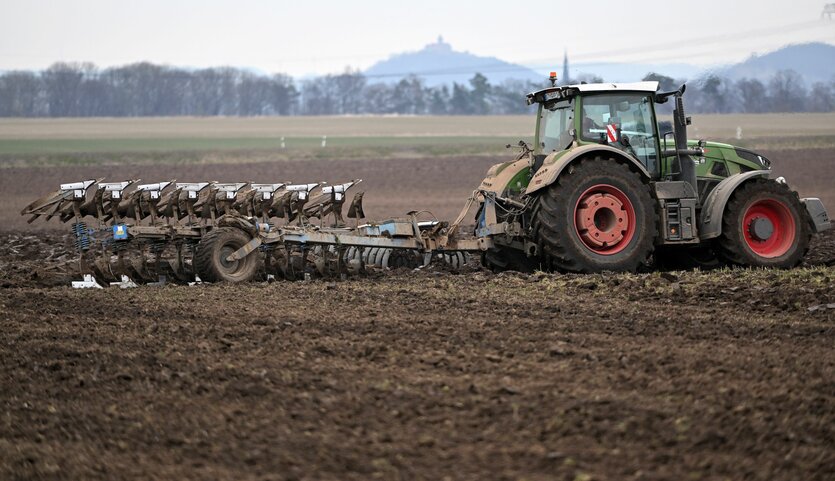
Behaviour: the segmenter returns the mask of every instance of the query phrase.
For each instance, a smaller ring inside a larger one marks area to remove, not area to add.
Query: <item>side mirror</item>
[[[686,90],[686,84],[682,84],[678,89],[673,91],[659,92],[655,93],[655,103],[660,104],[666,103],[670,96],[676,96],[681,97]]]

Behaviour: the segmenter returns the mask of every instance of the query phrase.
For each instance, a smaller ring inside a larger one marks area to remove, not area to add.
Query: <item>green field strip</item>
[[[16,140],[6,139],[0,140],[0,155],[23,155],[119,152],[117,153],[154,152],[245,150],[282,150],[282,140],[278,138],[146,138],[142,139],[28,139]],[[304,149],[305,150],[336,148],[377,148],[382,147],[399,148],[445,146],[482,146],[491,150],[501,148],[507,143],[514,143],[519,140],[512,137],[464,136],[376,137],[328,137],[324,148],[321,137],[285,137],[283,149],[290,150]]]

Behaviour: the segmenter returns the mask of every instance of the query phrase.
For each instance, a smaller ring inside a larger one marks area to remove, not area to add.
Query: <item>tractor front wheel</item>
[[[244,282],[252,280],[255,276],[258,265],[257,256],[253,253],[241,259],[234,261],[227,261],[228,256],[247,244],[250,240],[250,236],[242,230],[234,227],[217,227],[208,232],[200,241],[194,260],[195,271],[203,282]]]
[[[533,234],[539,245],[545,264],[554,269],[574,272],[633,271],[650,262],[657,231],[657,215],[649,187],[640,176],[626,165],[615,160],[597,157],[569,166],[554,183],[542,192],[533,218]]]
[[[797,265],[802,259],[808,249],[811,233],[809,225],[806,221],[802,205],[796,194],[785,185],[766,179],[755,179],[739,187],[733,194],[726,207],[722,221],[722,233],[717,242],[719,256],[733,264],[756,267],[790,268]]]

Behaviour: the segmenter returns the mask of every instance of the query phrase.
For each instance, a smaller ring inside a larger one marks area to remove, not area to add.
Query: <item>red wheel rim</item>
[[[625,193],[613,186],[606,184],[598,184],[587,189],[580,195],[575,206],[574,217],[575,227],[577,234],[585,246],[594,253],[602,255],[612,255],[620,252],[629,245],[634,236],[636,228],[636,219],[633,204]]]
[[[787,253],[795,241],[796,233],[795,221],[786,205],[777,200],[772,199],[758,200],[750,205],[745,212],[742,226],[744,239],[748,247],[756,254],[765,258],[772,258],[781,256]]]

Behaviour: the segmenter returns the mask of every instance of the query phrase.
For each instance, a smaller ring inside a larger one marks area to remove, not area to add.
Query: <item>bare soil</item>
[[[10,208],[0,215],[13,230],[0,234],[0,479],[470,479],[661,480],[678,479],[831,480],[835,473],[835,232],[816,237],[805,266],[791,271],[737,270],[589,275],[489,273],[474,266],[459,274],[434,269],[377,273],[342,281],[286,282],[131,289],[71,290],[62,274],[45,267],[73,258],[64,232],[24,230]],[[299,164],[268,164],[154,169],[154,178],[252,180],[366,178],[368,210],[375,219],[427,205],[441,218],[451,218],[494,158]],[[830,150],[768,154],[803,196],[818,195],[835,212]],[[88,169],[6,169],[0,172],[0,193],[25,203],[62,181],[112,173]],[[147,176],[145,172],[124,170],[111,176]]]
[[[339,282],[321,281],[83,291],[24,287],[0,289],[0,479],[613,479],[694,479],[829,480],[835,475],[835,286],[835,269],[821,266],[790,271],[732,270],[621,275],[500,274],[402,271]]]

